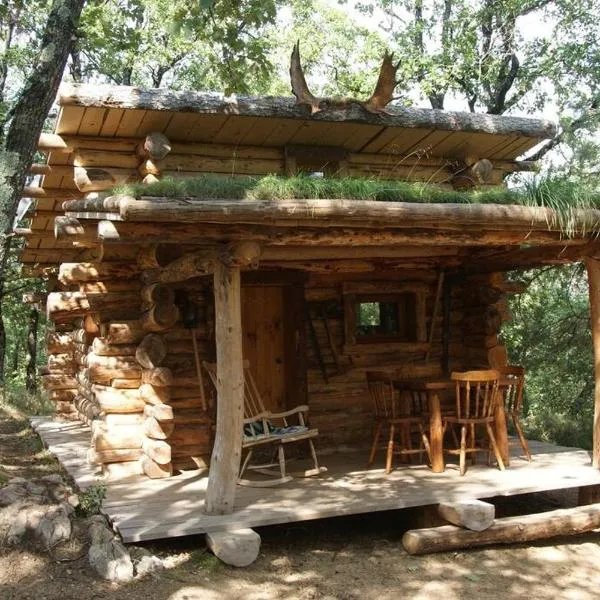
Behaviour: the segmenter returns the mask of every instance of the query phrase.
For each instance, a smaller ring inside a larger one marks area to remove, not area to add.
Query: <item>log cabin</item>
[[[47,337],[48,363],[42,381],[59,415],[70,415],[86,425],[87,460],[110,482],[105,508],[127,541],[429,504],[461,497],[478,498],[600,483],[600,385],[596,389],[593,467],[584,451],[541,452],[532,463],[512,464],[505,475],[482,466],[460,481],[455,472],[432,475],[428,467],[395,470],[387,479],[365,469],[374,426],[364,373],[370,369],[396,369],[406,377],[435,377],[466,368],[498,368],[508,363],[498,332],[509,316],[507,297],[522,290],[505,276],[509,271],[585,260],[589,273],[596,375],[600,383],[600,259],[594,229],[600,221],[600,210],[575,212],[573,231],[567,237],[554,211],[540,207],[475,203],[415,203],[336,198],[243,199],[112,194],[115,184],[199,177],[206,173],[230,177],[291,176],[301,173],[434,184],[442,189],[501,187],[507,174],[536,168],[518,157],[555,134],[554,124],[543,120],[408,108],[374,114],[355,104],[312,113],[289,98],[225,97],[213,94],[64,84],[58,98],[60,111],[54,134],[42,134],[38,147],[48,160],[31,168],[41,184],[24,189],[24,196],[36,199],[29,226],[15,232],[25,238],[22,259],[26,271],[48,278],[47,315],[53,326]],[[267,410],[275,412],[308,404],[310,425],[320,431],[315,445],[329,475],[256,492],[236,485],[241,456],[245,359],[249,363]],[[219,373],[216,393],[200,364],[215,361]],[[374,328],[368,318],[371,309],[391,325]],[[182,503],[184,489],[193,500],[191,508]]]

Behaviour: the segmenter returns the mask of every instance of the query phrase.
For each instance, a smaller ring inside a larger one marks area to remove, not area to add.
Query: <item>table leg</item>
[[[509,458],[509,451],[508,436],[506,416],[504,402],[501,394],[499,400],[497,403],[495,414],[495,426],[494,431],[497,444],[503,461],[505,466],[509,466],[510,459]]]
[[[443,431],[440,400],[438,392],[429,392],[429,398],[430,420],[430,438],[431,460],[432,471],[436,473],[444,472],[445,468],[443,453]]]

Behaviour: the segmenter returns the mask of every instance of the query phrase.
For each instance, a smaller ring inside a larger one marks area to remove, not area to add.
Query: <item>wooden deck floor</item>
[[[520,456],[515,446],[510,468],[503,472],[483,464],[470,467],[465,477],[460,476],[456,465],[449,465],[444,473],[435,474],[423,466],[399,467],[388,476],[380,469],[365,470],[365,453],[348,453],[322,457],[322,462],[330,470],[319,478],[299,479],[275,488],[256,488],[238,487],[235,513],[224,516],[208,516],[201,513],[207,480],[193,471],[163,480],[140,479],[111,485],[102,507],[126,542],[181,536],[218,530],[260,526],[427,505],[459,499],[481,498],[600,484],[600,471],[593,469],[589,453],[582,450],[555,446],[539,442],[530,442],[534,460],[530,463]],[[61,461],[80,486],[89,487],[96,479],[93,469],[84,463],[90,435],[89,429],[80,424],[63,424],[40,418],[31,421],[48,447]]]

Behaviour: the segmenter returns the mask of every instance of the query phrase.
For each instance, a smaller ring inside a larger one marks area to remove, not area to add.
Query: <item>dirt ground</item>
[[[81,534],[64,548],[55,548],[51,554],[25,549],[9,549],[0,541],[0,600],[90,600],[95,599],[134,600],[269,600],[273,599],[308,600],[383,600],[392,599],[437,600],[511,598],[586,600],[600,598],[600,534],[596,533],[531,545],[500,547],[411,558],[403,551],[400,540],[403,531],[415,523],[416,515],[405,511],[258,529],[263,541],[260,557],[251,567],[240,569],[226,567],[206,551],[203,536],[194,536],[151,544],[146,547],[165,560],[168,569],[127,584],[115,585],[97,579],[87,565],[85,536]],[[43,450],[40,441],[17,411],[0,405],[0,486],[9,477],[34,477],[60,471],[56,461]],[[538,497],[531,499],[540,509],[556,506],[556,498]],[[518,503],[500,508],[505,515],[523,508]]]

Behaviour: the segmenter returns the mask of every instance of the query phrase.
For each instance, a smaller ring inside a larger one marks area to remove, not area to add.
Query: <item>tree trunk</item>
[[[4,216],[5,235],[0,251],[0,299],[3,295],[7,264],[12,238],[7,235],[12,231],[13,223],[29,169],[37,148],[37,143],[45,120],[56,95],[68,57],[76,37],[78,24],[85,0],[54,0],[49,14],[36,63],[12,112],[12,118],[6,138],[4,149],[9,157],[15,157],[15,168],[0,180],[0,189],[5,197]],[[0,334],[0,367],[4,367],[5,343],[4,336]],[[0,333],[4,325],[0,324]]]
[[[39,320],[39,311],[33,307],[30,312],[29,319],[29,327],[27,339],[27,356],[26,379],[26,388],[29,393],[34,394],[37,389],[36,369],[37,349],[38,324]]]

